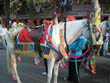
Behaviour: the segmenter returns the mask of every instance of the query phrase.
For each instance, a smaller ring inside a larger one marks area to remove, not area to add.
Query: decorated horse
[[[58,36],[62,33],[60,33],[60,29],[62,29],[64,34],[64,28],[65,23],[61,23],[63,24],[58,24],[53,26],[52,39],[52,44],[53,44],[52,46],[50,45],[51,49],[55,51],[51,51],[53,52],[50,59],[49,58],[48,67],[48,78],[47,83],[50,83],[51,82],[52,72],[54,67],[54,83],[57,83],[58,69],[58,67],[60,59],[62,56],[63,55],[65,57],[67,57],[67,55],[65,51],[64,50],[65,47],[59,46],[62,45],[60,41],[60,38],[62,37]],[[15,51],[17,52],[19,52],[15,50],[15,42],[12,38],[11,40],[11,34],[17,34],[15,33],[18,32],[15,28],[15,31],[13,28],[12,30],[10,29],[7,36],[7,52],[8,56],[7,56],[9,61],[11,61],[11,65],[10,63],[9,66],[12,66],[12,70],[11,70],[14,81],[16,77],[18,83],[21,83],[21,81],[17,72],[16,57]],[[85,31],[85,30],[84,26],[85,27],[87,23],[87,19],[82,19],[84,20],[79,20],[72,22],[67,22],[66,25],[67,30],[66,35],[68,44],[74,41],[78,36],[82,34],[83,30]],[[42,24],[41,28],[41,30],[43,26]],[[78,27],[73,29],[74,28],[71,27]],[[47,37],[43,37],[47,40],[49,40],[45,38]],[[61,49],[58,48],[61,47]],[[49,44],[51,43],[47,43]],[[60,58],[58,58],[59,56]],[[13,30],[13,33],[12,32]],[[42,33],[43,35],[43,32]]]
[[[48,74],[47,83],[51,83],[53,68],[54,70],[54,83],[57,83],[58,72],[59,66],[59,62],[62,58],[63,57],[68,60],[68,58],[67,54],[65,50],[66,47],[67,49],[67,46],[64,41],[65,37],[64,36],[65,31],[66,33],[66,40],[68,45],[75,41],[80,35],[84,35],[89,41],[91,39],[90,32],[96,33],[91,30],[95,29],[97,33],[97,30],[101,31],[100,30],[100,28],[95,28],[95,26],[93,26],[94,25],[90,23],[90,27],[92,26],[92,29],[88,27],[87,24],[88,24],[88,20],[86,19],[81,19],[83,20],[78,20],[70,22],[65,22],[54,25],[53,25],[52,29],[53,29],[51,37],[51,39],[47,38],[45,35],[43,31],[43,27],[46,27],[43,25],[39,26],[41,27],[41,32],[43,36],[44,39],[46,40],[47,44],[46,46],[52,49],[50,50],[49,50],[51,55],[50,56],[52,57],[49,57],[48,64]],[[15,49],[15,44],[16,44],[11,35],[14,34],[15,34],[19,31],[15,29],[10,29],[7,35],[7,47],[8,61],[12,63],[10,64],[9,65],[10,69],[11,67],[12,76],[15,81],[16,78],[17,82],[17,83],[21,83],[21,81],[18,74],[17,70],[16,59],[16,53],[17,51]],[[95,43],[93,42],[94,45],[98,44],[98,45],[102,44],[101,38],[102,39],[101,33],[99,33],[97,34],[99,35],[95,34],[97,39],[96,39]],[[32,51],[28,51],[34,54],[39,54],[37,53],[36,53],[33,47],[37,47],[38,46],[33,46],[33,44],[31,45],[33,49]],[[92,34],[92,37],[94,37],[94,34]],[[52,26],[51,23],[50,26]],[[75,27],[77,28],[72,28]],[[65,30],[66,27],[66,32]],[[46,49],[48,49],[47,47]],[[27,50],[27,47],[26,48]]]
[[[48,61],[48,76],[47,83],[50,83],[51,82],[53,67],[54,69],[54,83],[57,83],[58,70],[59,66],[59,62],[61,59],[63,55],[67,60],[67,53],[65,52],[66,44],[64,44],[64,34],[65,30],[64,32],[65,23],[66,23],[66,38],[68,45],[72,43],[75,40],[81,35],[85,35],[83,36],[87,37],[87,39],[91,38],[90,33],[89,35],[90,31],[88,27],[86,27],[88,23],[88,20],[86,19],[81,19],[83,20],[78,20],[71,22],[67,22],[57,24],[52,27],[53,29],[51,41],[51,43],[47,41],[49,41],[45,36],[43,32],[43,30],[42,31],[42,36],[43,34],[44,38],[48,44],[48,48],[49,46],[52,50],[51,49],[52,53],[51,57]],[[15,52],[16,51],[14,45],[15,47],[15,41],[11,39],[9,35],[13,34],[11,30],[10,32],[11,28],[8,33],[7,41],[7,45],[8,59],[9,61],[11,57],[11,64],[10,64],[12,67],[12,71],[11,69],[13,78],[14,79],[16,78],[18,83],[21,83],[21,81],[17,72],[16,58],[15,55],[16,55]],[[13,33],[16,33],[17,31],[18,30],[14,30],[13,29]],[[44,29],[43,28],[44,26],[43,24],[41,27],[41,29]],[[78,28],[73,28],[73,27],[77,27]],[[50,26],[52,26],[51,23]]]
[[[56,73],[54,74],[58,75],[58,69],[59,62],[55,63],[57,60],[56,61],[56,57],[58,57],[59,53],[61,57],[60,51],[62,51],[60,50],[64,51],[64,48],[66,47],[65,44],[64,45],[65,47],[58,49],[60,48],[58,47],[63,47],[59,45],[61,45],[61,43],[60,39],[61,39],[63,40],[64,38],[63,39],[60,37],[61,33],[60,31],[62,28],[63,32],[61,32],[64,33],[65,22],[63,23],[61,23],[53,26],[53,30],[52,37],[53,38],[52,41],[57,51],[57,53],[53,51],[53,54],[50,56],[52,56],[50,60],[49,59],[48,70],[49,68],[48,73],[49,71],[48,75],[49,73],[48,78],[48,83],[49,83],[52,76],[52,73],[53,67],[57,68],[56,72],[55,70]],[[79,20],[72,22],[67,22],[66,25],[67,31],[66,36],[67,34],[67,40],[68,44],[69,44],[79,37],[81,35],[85,35],[83,36],[87,37],[88,40],[91,39],[90,32],[89,28],[91,28],[87,26],[88,24],[88,23],[87,19],[82,19],[84,20]],[[8,46],[6,47],[8,47],[7,52],[10,53],[8,54],[13,53],[11,57],[13,68],[17,68],[16,67],[15,59],[14,44],[15,46],[14,41],[10,40],[8,36],[7,38],[7,42]],[[17,73],[17,70],[15,70],[12,71],[14,72],[16,71],[16,75],[15,73],[13,73],[13,75],[15,74],[15,76],[14,75],[13,80],[15,80],[14,76],[15,77],[16,77],[17,78],[17,82],[19,83],[20,81],[19,77]],[[67,53],[63,52],[64,53],[62,54],[66,56],[66,54]],[[71,28],[73,27],[78,27],[76,28]],[[57,79],[55,78],[56,79],[55,82],[56,83]],[[63,37],[65,36],[62,34]],[[52,26],[51,23],[50,26]],[[54,47],[53,50],[55,50]],[[8,58],[10,56],[9,54]],[[56,75],[55,77],[57,77]],[[55,64],[55,67],[54,65]]]

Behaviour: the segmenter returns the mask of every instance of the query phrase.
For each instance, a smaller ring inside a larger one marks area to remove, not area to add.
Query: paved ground
[[[42,76],[41,73],[42,71],[43,73],[44,69],[43,61],[41,58],[41,62],[40,66],[37,67],[33,65],[33,57],[27,56],[22,56],[23,60],[23,62],[21,63],[17,63],[18,65],[18,71],[20,76],[23,83],[46,83],[46,76]],[[97,61],[96,70],[97,74],[95,75],[93,75],[90,73],[91,72],[84,69],[84,65],[82,64],[80,68],[80,76],[81,82],[79,83],[110,83],[110,57],[109,59],[107,58],[102,57],[100,56],[101,57],[96,57]],[[0,83],[17,83],[11,80],[11,75],[9,75],[7,71],[6,52],[5,50],[0,49]],[[66,82],[62,79],[66,76],[67,76],[67,68],[63,69],[60,69],[59,72],[58,83],[69,83],[71,82]]]

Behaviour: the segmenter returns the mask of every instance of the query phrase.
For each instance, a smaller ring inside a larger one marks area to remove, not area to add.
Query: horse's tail
[[[11,57],[11,56],[9,51],[7,47],[7,64],[8,72],[11,73],[12,73],[12,67],[11,60],[12,62]]]

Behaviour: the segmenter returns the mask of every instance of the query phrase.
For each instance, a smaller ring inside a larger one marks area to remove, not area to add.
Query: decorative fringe
[[[16,54],[22,54],[33,55],[37,53],[36,51],[24,50],[15,50]]]
[[[91,30],[91,34],[93,43],[93,45],[102,45],[103,43],[102,31],[101,22],[101,10],[98,0],[94,0],[94,4],[95,12],[95,16],[93,22],[95,26],[96,27],[94,27],[90,25],[91,29],[89,30]],[[94,28],[98,28],[97,29],[100,35],[100,37],[98,41],[96,41],[96,35],[95,37],[96,32],[95,34],[93,30]]]
[[[63,41],[64,43],[63,38],[63,34],[62,36],[63,33],[61,28],[60,30],[60,34],[59,32],[60,36],[60,51],[64,58],[67,59],[68,59],[68,57],[64,47],[64,45]]]
[[[96,41],[96,35],[94,35],[98,33],[94,33],[95,26],[94,28],[90,23],[90,29],[92,40],[93,45],[102,45],[103,44],[103,40],[101,32],[100,34],[99,32],[100,36],[100,37],[98,41]]]
[[[15,53],[18,54],[22,54],[33,55],[37,53],[37,51],[35,47],[35,45],[32,41],[32,43],[16,43],[15,46]]]

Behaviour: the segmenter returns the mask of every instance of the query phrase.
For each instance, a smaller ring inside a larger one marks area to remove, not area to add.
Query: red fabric
[[[33,42],[30,37],[28,30],[24,29],[19,33],[18,41],[19,39],[19,42]]]
[[[40,43],[44,44],[45,42],[45,38],[42,36],[40,40]]]
[[[45,34],[44,32],[45,38],[48,34],[48,38],[49,36],[48,32],[49,26],[48,24],[46,29],[46,25],[44,25]],[[45,43],[46,40],[45,39],[43,35],[42,36],[40,42],[41,43]]]
[[[43,24],[50,25],[51,23],[51,21],[47,20],[43,20]]]
[[[44,27],[45,33],[44,32],[45,38],[48,34],[49,37],[48,32],[49,26],[51,23],[51,21],[47,20],[43,20]],[[43,34],[40,40],[41,41],[39,42],[44,44],[46,40],[45,39],[43,36]]]
[[[75,21],[77,19],[75,17],[71,16],[67,16],[67,18],[71,21]]]

